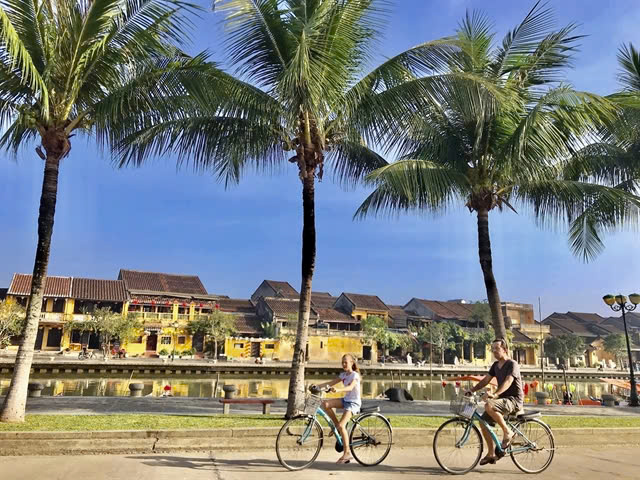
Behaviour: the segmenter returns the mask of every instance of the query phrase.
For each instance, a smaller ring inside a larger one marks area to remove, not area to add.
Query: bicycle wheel
[[[277,437],[276,444],[276,451],[278,459],[282,466],[290,470],[301,470],[311,465],[320,453],[323,443],[323,432],[321,427],[315,418],[306,416],[299,416],[291,419],[286,422],[281,429]]]
[[[442,469],[452,474],[465,474],[472,470],[479,462],[483,451],[483,446],[481,434],[477,426],[466,419],[460,417],[456,417],[447,421],[440,426],[435,435],[433,443],[433,450],[436,460]]]
[[[383,461],[388,455],[390,451],[392,443],[392,431],[390,423],[384,416],[377,414],[367,414],[356,419],[350,433],[349,440],[351,453],[356,460],[363,466],[372,466],[377,465]]]
[[[511,449],[528,448],[522,451],[511,453],[512,462],[522,471],[526,473],[539,473],[545,470],[551,464],[555,451],[554,437],[549,427],[541,421],[536,419],[527,419],[515,425],[522,435],[518,434],[513,438]]]

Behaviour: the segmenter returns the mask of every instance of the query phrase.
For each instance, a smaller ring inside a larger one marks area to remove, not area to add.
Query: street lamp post
[[[602,300],[614,311],[621,311],[623,320],[628,356],[630,375],[630,385],[631,389],[629,406],[637,407],[640,406],[634,373],[634,369],[627,326],[625,313],[634,310],[640,302],[640,294],[635,293],[628,296],[631,304],[627,304],[627,297],[620,294],[615,296],[611,295],[605,295]]]

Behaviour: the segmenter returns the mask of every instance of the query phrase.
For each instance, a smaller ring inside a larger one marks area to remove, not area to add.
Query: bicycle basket
[[[471,418],[475,412],[476,406],[475,402],[470,398],[466,396],[461,396],[451,400],[450,405],[450,411],[455,414],[467,418]]]
[[[310,415],[315,415],[322,402],[322,397],[315,395],[308,395],[306,399],[305,404],[304,413]]]

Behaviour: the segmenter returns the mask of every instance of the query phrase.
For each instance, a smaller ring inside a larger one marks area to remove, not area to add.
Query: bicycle
[[[540,473],[549,467],[554,457],[555,445],[553,434],[549,426],[542,421],[540,412],[535,411],[505,416],[506,424],[516,433],[510,446],[503,451],[500,441],[494,431],[476,410],[479,404],[476,395],[470,397],[464,396],[451,400],[450,411],[456,415],[442,424],[436,432],[433,443],[433,450],[436,460],[442,469],[451,474],[464,474],[474,469],[480,460],[483,452],[483,439],[475,421],[480,422],[487,427],[496,446],[495,455],[499,458],[509,455],[518,469],[525,473]],[[454,459],[460,459],[459,466],[454,465]],[[532,466],[534,461],[539,461],[540,465],[536,467]]]
[[[78,357],[78,359],[81,360],[92,359],[95,357],[95,353],[93,351],[89,351],[85,348],[84,348],[79,352]]]
[[[301,470],[312,465],[318,456],[324,444],[324,431],[317,418],[319,416],[325,420],[335,436],[336,441],[335,448],[337,452],[343,452],[343,443],[341,435],[336,426],[327,414],[321,408],[322,398],[320,394],[329,391],[330,387],[321,390],[314,386],[310,386],[311,394],[306,398],[304,413],[296,416],[285,423],[279,431],[276,441],[276,452],[280,464],[287,469],[292,471]],[[374,466],[379,464],[388,456],[392,443],[392,430],[390,421],[379,412],[379,407],[363,407],[360,413],[352,417],[347,427],[351,452],[356,461],[364,466]]]

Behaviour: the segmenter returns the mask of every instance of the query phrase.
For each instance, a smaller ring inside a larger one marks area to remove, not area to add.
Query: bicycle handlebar
[[[320,388],[319,386],[315,385],[309,385],[309,390],[312,394],[317,395],[321,393],[328,393],[331,389],[333,387],[327,386]]]

